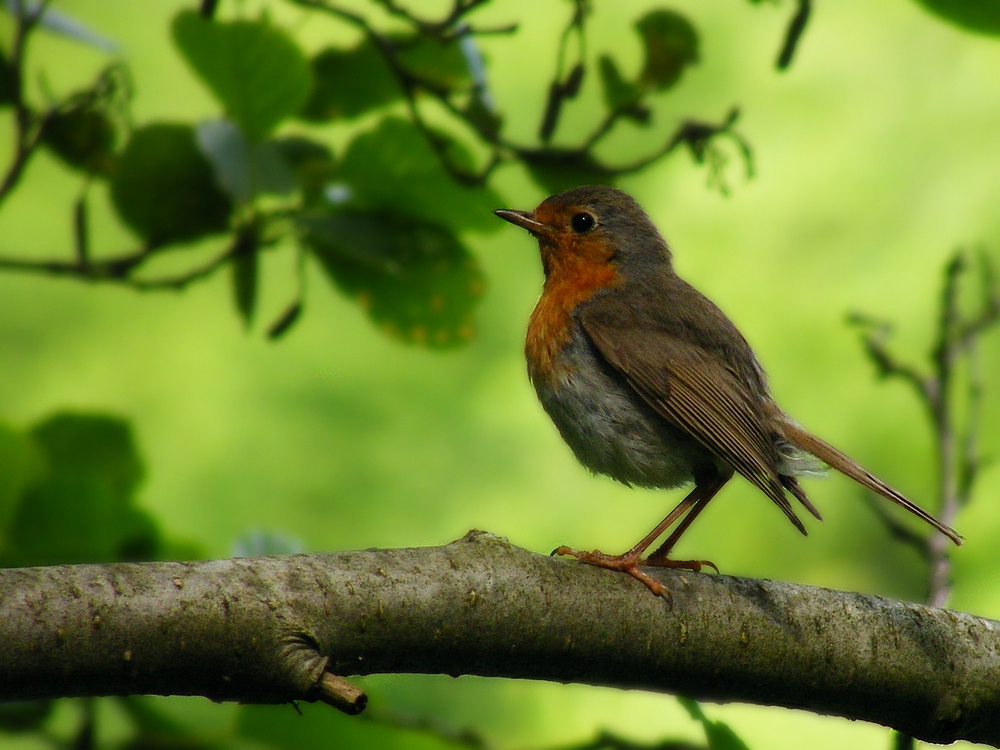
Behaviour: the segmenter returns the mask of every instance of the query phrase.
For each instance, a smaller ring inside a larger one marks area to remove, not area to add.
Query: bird
[[[542,405],[577,458],[587,469],[632,486],[667,489],[693,484],[693,488],[667,516],[629,551],[616,555],[561,546],[551,554],[571,556],[589,564],[629,573],[656,594],[671,597],[664,584],[642,569],[646,566],[700,571],[704,565],[719,570],[709,560],[675,560],[668,556],[676,542],[724,485],[738,472],[770,499],[802,534],[808,533],[789,501],[791,496],[819,521],[823,518],[800,485],[798,477],[834,469],[913,514],[961,546],[963,537],[828,443],[808,432],[774,402],[764,371],[744,336],[717,306],[674,272],[671,250],[647,214],[629,194],[608,186],[582,186],[546,198],[534,211],[497,209],[495,215],[528,231],[538,242],[544,275],[543,290],[529,320],[525,344],[528,375]],[[671,533],[653,552],[644,557],[654,542],[673,526]]]

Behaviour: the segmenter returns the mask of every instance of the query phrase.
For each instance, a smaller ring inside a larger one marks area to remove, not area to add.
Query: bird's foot
[[[627,573],[647,586],[654,595],[665,597],[672,608],[672,594],[662,583],[646,573],[639,566],[642,561],[640,555],[632,553],[628,553],[621,555],[609,555],[596,550],[592,552],[579,551],[565,546],[561,546],[551,552],[551,556],[572,556],[588,564],[613,570],[617,570]]]

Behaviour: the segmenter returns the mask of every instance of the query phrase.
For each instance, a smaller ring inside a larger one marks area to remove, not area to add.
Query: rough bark
[[[962,613],[819,588],[724,576],[661,572],[673,595],[673,606],[628,576],[529,552],[477,531],[446,547],[367,551],[199,562],[67,566],[0,570],[0,700],[149,693],[201,695],[214,699],[266,703],[321,699],[337,703],[337,675],[410,672],[483,675],[575,682],[680,693],[701,699],[779,705],[880,723],[928,741],[1000,742],[1000,623]]]

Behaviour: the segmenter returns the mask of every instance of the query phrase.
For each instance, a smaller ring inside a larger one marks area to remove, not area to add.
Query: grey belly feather
[[[672,488],[693,481],[696,467],[714,462],[712,456],[702,446],[658,415],[594,349],[585,337],[579,335],[559,354],[560,371],[554,388],[543,382],[534,382],[541,403],[580,462],[593,472],[610,476],[623,483],[654,488]],[[595,366],[579,367],[583,361]]]

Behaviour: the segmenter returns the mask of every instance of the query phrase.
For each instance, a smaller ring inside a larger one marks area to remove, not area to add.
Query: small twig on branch
[[[324,672],[319,683],[318,693],[319,699],[345,713],[355,715],[362,713],[367,705],[367,697],[363,691],[345,680],[328,672]]]

